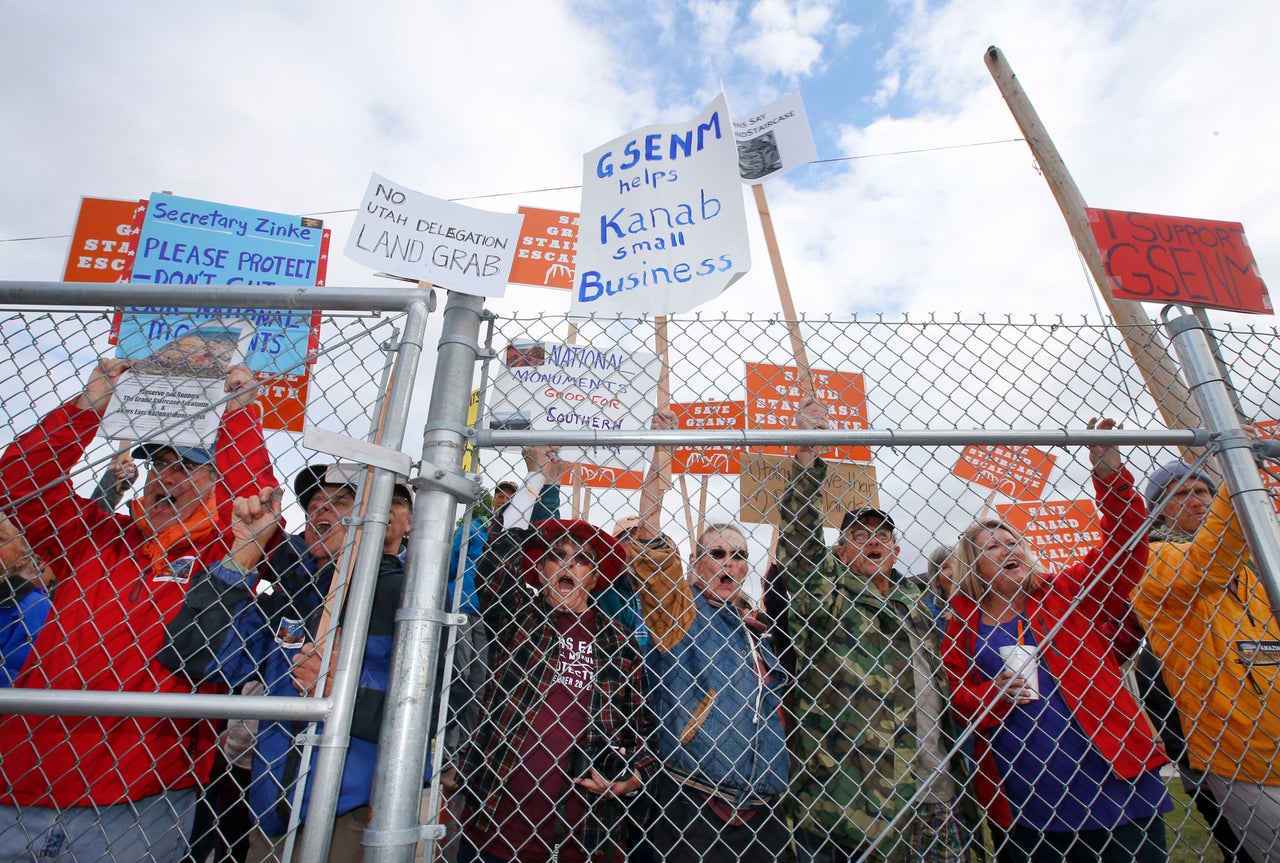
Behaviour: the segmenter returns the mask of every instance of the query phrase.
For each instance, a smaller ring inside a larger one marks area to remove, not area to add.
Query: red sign
[[[804,395],[798,380],[798,367],[746,362],[746,429],[792,429],[795,415]],[[842,372],[812,369],[815,397],[829,406],[829,417],[832,429],[869,429],[863,374],[856,372]],[[870,448],[863,446],[831,447],[822,453],[823,459],[871,462]],[[783,447],[754,448],[750,451],[772,454],[786,454]]]
[[[713,402],[673,403],[669,406],[676,415],[678,430],[697,429],[720,430],[745,429],[745,412],[744,403],[740,401],[717,401]],[[735,475],[740,473],[739,447],[698,447],[676,446],[673,453],[672,464],[673,472],[695,474],[724,474]]]
[[[518,211],[524,218],[517,248],[508,279],[512,283],[571,290],[573,286],[578,224],[578,213],[546,210],[521,206]]]
[[[952,470],[953,474],[978,485],[998,491],[1016,500],[1040,500],[1056,460],[1054,456],[1030,446],[972,446],[966,446]]]
[[[1095,518],[1096,508],[1092,500],[1083,499],[997,505],[996,509],[1003,520],[1016,530],[1022,533],[1040,558],[1058,566],[1083,558],[1088,551],[1100,543],[1101,537]]]
[[[68,282],[128,282],[131,274],[136,232],[134,228],[135,212],[146,210],[146,201],[127,201],[84,197],[81,202],[62,280]]]
[[[1273,313],[1272,305],[1241,224],[1143,213],[1087,208],[1086,212],[1114,295],[1118,298],[1161,303],[1177,303],[1251,313]]]
[[[1259,472],[1264,486],[1270,494],[1276,511],[1280,514],[1280,481],[1275,478],[1270,470],[1260,470]],[[1254,425],[1262,439],[1275,439],[1280,437],[1280,424],[1275,420],[1257,420]]]

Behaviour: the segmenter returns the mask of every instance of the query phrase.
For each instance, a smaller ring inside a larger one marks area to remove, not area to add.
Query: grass
[[[1190,863],[1194,861],[1211,861],[1221,863],[1222,857],[1219,848],[1210,835],[1208,828],[1200,814],[1190,802],[1179,780],[1175,778],[1168,783],[1175,808],[1166,815],[1166,828],[1170,863]]]

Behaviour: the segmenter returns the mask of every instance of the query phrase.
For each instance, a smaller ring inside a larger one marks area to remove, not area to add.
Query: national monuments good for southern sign
[[[514,257],[523,216],[479,210],[427,195],[373,173],[343,253],[354,262],[398,276],[418,280],[463,293],[488,297],[503,297]]]
[[[578,432],[599,430],[638,429],[646,426],[656,404],[659,358],[653,351],[624,349],[615,345],[574,345],[548,341],[528,341],[509,344],[493,380],[491,401],[487,414],[488,427],[498,429],[564,430]],[[559,455],[567,461],[628,470],[644,470],[645,462],[643,449],[599,446],[576,447],[561,446]]]
[[[719,295],[751,267],[736,143],[726,99],[723,93],[690,122],[650,126],[608,142],[585,155],[581,215],[571,313],[577,315],[614,315],[673,314],[686,312]]]

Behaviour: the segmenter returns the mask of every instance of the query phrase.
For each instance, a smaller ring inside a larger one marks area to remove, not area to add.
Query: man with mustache
[[[83,392],[52,412],[0,454],[0,505],[21,524],[33,551],[43,559],[57,561],[61,575],[49,615],[14,682],[16,689],[190,694],[195,687],[153,662],[164,641],[164,626],[180,609],[193,572],[224,557],[229,547],[232,499],[277,485],[263,440],[256,385],[249,369],[238,365],[227,372],[228,397],[212,449],[149,443],[134,452],[149,459],[145,487],[128,514],[110,514],[76,493],[69,474],[95,436],[128,360],[100,359]],[[0,734],[6,742],[0,769],[0,860],[43,857],[179,860],[184,855],[199,784],[207,779],[215,739],[212,722],[183,718],[8,715],[0,717]]]

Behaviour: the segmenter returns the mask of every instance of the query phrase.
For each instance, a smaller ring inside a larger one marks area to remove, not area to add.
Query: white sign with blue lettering
[[[693,121],[646,127],[598,147],[584,156],[584,177],[571,314],[615,315],[672,314],[686,312],[715,297],[750,269],[750,255],[736,144],[726,98],[722,93]]]
[[[503,297],[517,246],[523,215],[497,213],[468,207],[420,193],[373,173],[344,251],[346,257],[361,264],[397,276],[419,280],[462,293],[488,297]]]

